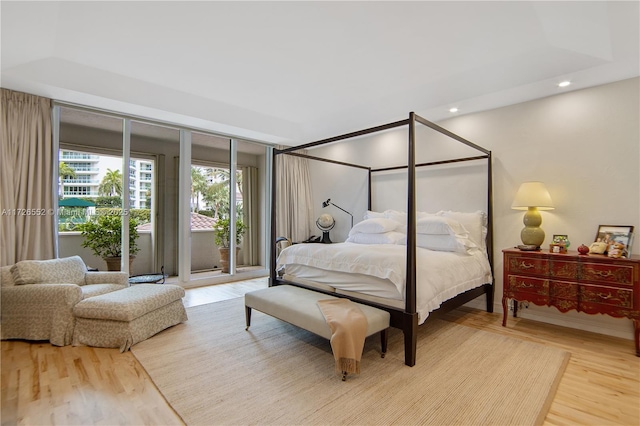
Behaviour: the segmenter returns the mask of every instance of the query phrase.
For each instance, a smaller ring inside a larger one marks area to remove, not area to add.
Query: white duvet
[[[327,283],[338,290],[357,291],[369,295],[404,301],[406,270],[406,246],[389,244],[381,244],[367,245],[351,243],[339,243],[337,244],[298,244],[288,247],[280,253],[277,263],[277,269],[285,268],[285,272],[300,278]],[[416,256],[417,274],[417,311],[421,325],[431,312],[436,309],[445,301],[461,293],[491,281],[491,269],[485,253],[479,249],[471,254],[435,251],[418,247]]]

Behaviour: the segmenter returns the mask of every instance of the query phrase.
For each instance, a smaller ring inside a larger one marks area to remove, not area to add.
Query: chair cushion
[[[93,297],[85,298],[74,306],[73,313],[78,318],[84,318],[123,321],[130,321],[182,298],[185,294],[184,288],[176,285],[141,284]]]
[[[124,285],[114,284],[90,284],[81,286],[82,294],[82,298],[85,299],[97,296],[126,288],[128,287]]]
[[[64,283],[80,285],[85,285],[85,274],[87,270],[86,266],[83,261],[78,255],[66,258],[46,260],[30,260],[20,261],[11,267],[11,271],[15,285],[36,284],[60,284]]]

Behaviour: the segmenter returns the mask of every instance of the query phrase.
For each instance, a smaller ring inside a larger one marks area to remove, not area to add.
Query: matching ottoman
[[[112,348],[119,347],[121,352],[128,350],[133,345],[150,337],[167,328],[187,320],[186,311],[182,302],[185,292],[182,287],[175,285],[140,284],[105,294],[85,299],[76,304],[73,310],[76,321],[73,337],[73,345],[82,345]]]

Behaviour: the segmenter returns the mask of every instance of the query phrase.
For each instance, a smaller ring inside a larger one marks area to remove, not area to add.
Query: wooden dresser
[[[553,306],[562,312],[574,310],[591,314],[605,314],[615,317],[625,317],[633,319],[636,355],[640,357],[640,256],[635,255],[628,259],[616,259],[594,254],[580,255],[576,252],[560,253],[551,253],[547,251],[522,251],[518,249],[506,249],[502,251],[504,256],[503,295],[502,302],[504,313],[502,326],[506,326],[508,314],[508,300],[525,301],[541,306]],[[514,316],[517,316],[517,304],[514,304]]]

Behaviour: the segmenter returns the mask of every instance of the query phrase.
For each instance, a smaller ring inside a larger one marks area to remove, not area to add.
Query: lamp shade
[[[517,192],[511,207],[512,209],[521,210],[527,210],[531,207],[537,207],[538,210],[550,210],[554,208],[550,195],[544,183],[535,181],[536,182],[525,182],[521,184]]]

